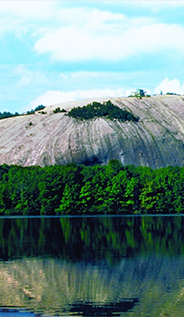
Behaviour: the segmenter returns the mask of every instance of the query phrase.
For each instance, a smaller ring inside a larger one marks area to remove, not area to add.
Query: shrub
[[[26,114],[28,115],[36,113],[33,111],[35,110],[30,110],[32,111],[27,111],[27,113]]]
[[[121,121],[133,121],[138,122],[139,118],[134,116],[133,114],[125,109],[123,110],[116,106],[110,101],[110,100],[102,104],[98,102],[93,102],[93,103],[86,106],[74,108],[67,114],[70,116],[78,119],[81,118],[87,120],[87,119],[91,119],[99,117],[106,117],[109,119],[114,120],[112,119],[117,119]]]
[[[53,113],[65,112],[67,111],[63,108],[61,111],[60,107],[57,107],[57,109],[56,107],[54,111],[53,109]]]
[[[0,119],[2,119],[12,117],[18,116],[21,115],[17,112],[15,112],[15,114],[8,112],[4,111],[2,114],[0,111]]]
[[[35,111],[43,110],[45,107],[46,106],[41,105],[37,106],[34,110]]]

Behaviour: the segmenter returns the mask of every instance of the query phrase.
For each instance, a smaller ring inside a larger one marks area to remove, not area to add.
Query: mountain
[[[169,165],[176,166],[184,166],[184,97],[177,95],[157,95],[150,97],[144,97],[141,99],[134,97],[122,98],[110,98],[111,102],[123,110],[127,110],[140,119],[138,122],[130,121],[123,122],[117,119],[110,119],[106,117],[101,117],[85,120],[71,117],[67,114],[72,108],[85,106],[94,101],[103,102],[109,100],[109,98],[99,98],[87,100],[69,102],[47,107],[42,111],[38,111],[34,114],[17,116],[0,120],[0,164],[15,164],[23,166],[39,165],[41,166],[59,164],[64,164],[72,162],[81,163],[92,165],[95,163],[105,164],[112,159],[118,159],[125,165],[130,164],[148,166],[155,168],[165,167]],[[52,112],[59,107],[67,112]]]

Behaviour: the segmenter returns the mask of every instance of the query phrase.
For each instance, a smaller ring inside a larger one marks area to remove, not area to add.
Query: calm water
[[[146,217],[131,217],[55,218],[0,218],[0,317],[11,317],[15,316],[26,317],[43,316],[99,316],[156,317],[161,316],[184,317],[184,216]]]

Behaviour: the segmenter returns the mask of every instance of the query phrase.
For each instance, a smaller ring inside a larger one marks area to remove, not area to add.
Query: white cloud
[[[55,60],[66,60],[71,61],[96,58],[96,51],[98,51],[98,58],[104,58],[104,50],[107,49],[106,54],[107,56],[109,51],[113,50],[113,45],[112,41],[113,37],[119,37],[119,29],[123,30],[126,26],[129,20],[122,14],[116,14],[106,11],[102,11],[95,9],[91,10],[84,8],[73,8],[72,10],[66,9],[60,10],[60,27],[55,26],[54,30],[52,29],[35,43],[34,49],[40,54],[50,52]],[[141,19],[142,23],[144,23],[145,19]]]
[[[22,38],[30,31],[31,36],[44,35],[48,30],[52,28],[51,26],[56,24],[57,18],[59,13],[57,9],[57,1],[36,1],[32,0],[28,1],[24,0],[18,1],[19,0],[12,1],[6,0],[8,1],[0,1],[0,34],[3,35],[7,33],[7,32],[11,32],[18,37]],[[59,1],[61,7],[63,3]]]
[[[79,90],[66,92],[62,91],[48,91],[43,95],[37,97],[36,99],[29,103],[27,109],[33,109],[37,106],[41,104],[45,105],[46,106],[54,105],[60,103],[69,101],[92,98],[109,97],[117,97],[124,96],[126,90],[122,89],[118,89],[114,90],[109,89],[105,89],[97,90],[99,89],[94,89],[92,90]]]
[[[114,23],[125,18],[123,14],[115,14],[108,11],[102,11],[95,9],[91,9],[83,7],[80,3],[73,7],[69,6],[69,9],[67,6],[67,2],[63,1],[27,1],[21,0],[23,1],[0,1],[0,31],[1,33],[9,31],[15,33],[18,29],[31,30],[40,35],[47,34],[48,30],[52,31],[62,26],[65,27],[82,27],[85,23],[86,29],[91,29],[98,31],[99,26],[101,30],[103,24],[107,21]]]
[[[72,7],[67,7],[67,2],[63,1],[1,1],[0,10],[0,33],[7,32],[12,32],[21,39],[29,34],[31,42],[35,41],[34,49],[38,54],[50,53],[53,59],[57,61],[71,61],[94,60],[92,59],[111,61],[117,61],[133,55],[158,52],[160,50],[176,50],[184,54],[184,43],[182,40],[184,37],[184,28],[178,25],[172,25],[161,23],[155,23],[154,18],[145,17],[145,11],[141,17],[128,18],[122,13],[115,13],[105,10],[93,9],[82,6],[80,2]],[[132,6],[136,5],[143,6],[151,5],[156,6],[154,1],[132,1]],[[181,1],[170,1],[169,7],[182,5]],[[158,6],[166,6],[163,1],[156,2]]]
[[[8,0],[4,1],[0,1],[0,15],[6,15],[12,17],[16,17],[28,20],[32,20],[34,18],[42,20],[43,19],[48,19],[54,12],[54,10],[55,6],[53,1],[33,1],[35,0],[27,1],[17,0],[13,1]]]
[[[182,84],[181,85],[180,81],[176,78],[170,80],[169,78],[165,78],[155,89],[155,93],[157,93],[160,89],[165,95],[168,91],[169,92],[180,94],[184,94],[184,83]]]
[[[183,54],[184,52],[184,43],[182,40],[184,37],[184,28],[177,25],[170,25],[158,23],[157,24],[145,25],[141,27],[133,27],[130,24],[125,26],[123,21],[111,28],[101,25],[101,29],[100,26],[97,33],[91,26],[91,30],[85,25],[81,27],[72,26],[68,27],[62,27],[46,35],[38,40],[35,44],[34,48],[39,54],[47,53],[51,53],[53,59],[60,61],[74,61],[95,59],[102,60],[120,60],[130,56],[142,53],[153,53],[165,50],[176,50]]]

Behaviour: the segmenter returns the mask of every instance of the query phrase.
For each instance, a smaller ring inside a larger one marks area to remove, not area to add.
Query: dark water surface
[[[184,316],[184,216],[162,216],[154,217],[148,216],[140,217],[94,217],[30,218],[0,218],[0,317],[66,316],[78,316],[120,316],[137,317],[141,316],[148,317],[168,316],[177,317]]]

